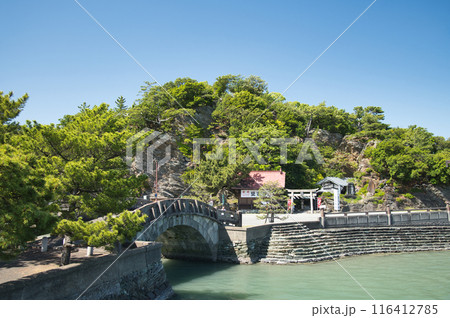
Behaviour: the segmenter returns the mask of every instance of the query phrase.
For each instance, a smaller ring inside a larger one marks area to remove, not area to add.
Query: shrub
[[[385,196],[385,192],[379,189],[376,189],[375,192],[374,196],[379,198],[383,198]]]
[[[368,184],[364,185],[358,192],[358,195],[365,195],[367,194]]]
[[[348,198],[344,197],[343,200],[348,203],[351,204],[359,203],[362,199],[360,196],[355,197],[357,198]]]
[[[361,179],[365,174],[365,172],[357,171],[355,172],[354,173],[354,178],[357,180],[361,180]]]
[[[404,197],[408,198],[409,199],[413,199],[416,197],[410,193],[406,193],[405,195],[404,193]]]

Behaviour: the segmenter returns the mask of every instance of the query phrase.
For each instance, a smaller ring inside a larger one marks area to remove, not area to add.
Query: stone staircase
[[[264,247],[265,255],[261,255],[261,262],[279,264],[314,262],[334,259],[345,256],[375,253],[385,253],[442,250],[450,249],[450,226],[446,225],[438,226],[408,227],[385,227],[330,229],[319,229],[311,230],[301,223],[296,224],[283,224],[273,225],[270,236]]]

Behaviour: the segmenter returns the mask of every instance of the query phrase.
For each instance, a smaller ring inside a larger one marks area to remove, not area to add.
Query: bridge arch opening
[[[198,230],[188,225],[177,225],[169,228],[157,237],[156,241],[163,243],[162,250],[162,254],[165,258],[172,259],[201,260],[215,261],[212,250],[211,252],[211,246]]]

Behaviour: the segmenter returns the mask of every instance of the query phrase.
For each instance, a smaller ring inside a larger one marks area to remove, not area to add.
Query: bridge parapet
[[[354,212],[340,213],[326,214],[322,212],[320,219],[321,226],[329,228],[332,227],[365,227],[388,226],[418,225],[441,224],[446,224],[450,223],[450,206],[446,205],[448,207],[416,209],[412,209],[397,211],[392,211],[388,209],[385,211],[361,212]]]
[[[213,207],[203,202],[197,200],[189,199],[166,199],[168,200],[159,201],[146,204],[136,209],[149,216],[148,222],[154,220],[158,218],[163,214],[168,216],[176,214],[198,214],[204,216],[206,216],[219,221],[217,210]]]
[[[147,204],[136,209],[149,216],[146,222],[147,224],[141,232],[137,234],[138,240],[147,241],[158,241],[163,243],[162,252],[165,257],[172,258],[207,259],[215,261],[217,257],[217,250],[219,239],[219,228],[222,224],[218,217],[216,209],[200,201],[189,199],[168,199]]]

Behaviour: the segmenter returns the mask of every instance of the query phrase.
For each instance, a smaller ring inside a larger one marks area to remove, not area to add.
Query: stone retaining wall
[[[289,223],[285,224],[271,224],[263,227],[241,228],[226,228],[221,232],[218,253],[218,261],[246,264],[261,262],[282,264],[289,263],[295,263],[314,262],[347,256],[374,253],[385,253],[442,250],[450,250],[450,224],[411,226],[389,226],[334,228],[320,229],[315,222],[310,224]]]
[[[245,264],[251,264],[259,261],[262,255],[266,254],[267,247],[267,243],[270,237],[272,224],[265,225],[247,228],[233,227],[224,227],[219,230],[219,241],[217,259],[217,261]]]
[[[139,248],[128,250],[119,258],[115,255],[109,255],[101,258],[91,259],[79,264],[72,264],[56,269],[26,277],[18,280],[5,283],[0,285],[0,299],[76,299],[88,288],[87,290],[80,299],[166,299],[172,296],[173,292],[167,281],[163,266],[161,262],[161,243],[152,243]],[[115,261],[114,263],[92,286],[88,287]]]
[[[261,256],[261,262],[282,264],[293,263],[316,262],[346,256],[376,253],[387,253],[444,250],[450,250],[450,225],[398,226],[366,228],[368,227],[358,228],[320,229],[312,230],[301,224],[287,224],[273,226],[270,238],[267,242],[267,253]]]

